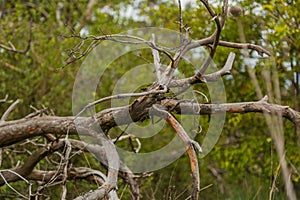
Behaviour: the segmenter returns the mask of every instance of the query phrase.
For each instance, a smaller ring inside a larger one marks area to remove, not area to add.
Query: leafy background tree
[[[10,42],[16,49],[25,50],[30,39],[30,49],[24,53],[17,53],[0,48],[0,90],[1,98],[8,94],[11,100],[20,99],[21,103],[11,115],[9,119],[18,119],[32,112],[32,107],[39,109],[46,107],[50,108],[47,112],[51,115],[67,116],[72,114],[71,103],[72,89],[76,74],[83,59],[66,66],[72,48],[80,42],[79,38],[69,37],[73,34],[84,34],[99,35],[117,33],[127,30],[142,27],[161,27],[179,31],[177,2],[165,0],[137,1],[95,1],[89,9],[87,1],[28,1],[18,0],[13,2],[0,0],[0,44],[10,47]],[[299,5],[299,1],[234,1],[230,5],[242,7],[242,14],[238,16],[228,16],[221,39],[228,41],[241,42],[241,29],[247,42],[261,45],[272,51],[274,57],[259,59],[256,53],[250,51],[249,59],[241,50],[233,50],[237,55],[231,76],[223,78],[227,95],[227,102],[237,102],[259,100],[255,87],[251,81],[247,67],[250,58],[256,63],[254,70],[262,94],[268,94],[271,101],[299,110],[300,97],[299,92],[300,70]],[[261,114],[229,114],[227,118],[221,137],[211,153],[200,161],[202,198],[207,199],[266,199],[274,182],[276,186],[275,199],[285,199],[283,183],[281,176],[276,177],[278,161],[272,140],[264,118]],[[185,199],[190,193],[189,161],[186,154],[169,166],[155,172],[151,176],[140,179],[141,193],[145,199]],[[201,2],[190,1],[184,4],[183,16],[184,22],[191,30],[191,38],[200,39],[209,36],[214,30],[214,25]],[[291,178],[299,197],[300,185],[300,152],[300,136],[289,121],[284,121],[284,130],[286,157],[292,170]],[[114,84],[130,67],[151,58],[141,51],[139,55],[134,53],[130,57],[118,60],[116,65],[108,69],[107,76],[99,93],[95,94],[96,98],[110,95]],[[12,167],[27,154],[18,154],[17,151],[23,151],[24,146],[15,145],[11,147],[2,149],[2,162],[0,167],[4,169]],[[97,161],[88,154],[83,154],[80,158],[76,158],[72,162],[85,166],[99,167]],[[214,60],[217,66],[223,66],[229,49],[218,47]],[[75,194],[69,194],[68,199],[92,188],[88,182],[77,184],[71,184],[67,187],[74,188]],[[271,97],[267,77],[271,77],[273,81],[278,77],[280,88],[279,99],[272,88]],[[54,199],[59,198],[60,188],[54,185],[55,190],[46,189],[45,193]],[[130,199],[130,194],[127,186],[124,182],[118,190],[124,191],[122,199]],[[27,193],[27,186],[23,182],[17,182],[12,185],[21,192]],[[208,127],[209,117],[200,117],[203,133]],[[7,196],[15,194],[6,186],[1,186],[0,193]],[[221,12],[220,1],[211,1],[217,11]],[[0,104],[0,113],[4,113],[10,104]],[[143,147],[145,151],[157,148],[144,142]],[[164,145],[165,139],[157,138],[157,145]],[[170,130],[165,129],[162,134],[171,137]],[[47,168],[47,162],[41,162],[39,168]],[[34,147],[26,144],[26,148],[33,151]],[[121,131],[116,129],[111,134],[117,134]],[[186,73],[185,66],[181,66],[182,72]],[[206,90],[199,86],[198,90]],[[37,140],[42,142],[43,138]]]

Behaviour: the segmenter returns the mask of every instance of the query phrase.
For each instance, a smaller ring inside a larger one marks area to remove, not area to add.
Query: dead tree
[[[62,190],[61,199],[65,199],[67,194],[66,179],[88,179],[100,184],[99,188],[76,198],[77,199],[100,199],[104,198],[117,199],[117,178],[121,176],[130,186],[133,199],[139,199],[140,195],[136,177],[125,164],[114,159],[118,158],[113,141],[108,137],[110,128],[117,126],[141,121],[152,117],[149,113],[161,117],[172,127],[184,144],[190,160],[192,179],[192,190],[191,199],[195,200],[199,198],[200,184],[200,179],[197,155],[202,152],[201,144],[191,139],[180,123],[172,113],[188,115],[208,115],[220,113],[240,113],[257,112],[269,115],[277,115],[288,119],[300,130],[300,113],[286,106],[268,103],[266,97],[259,101],[235,103],[211,104],[196,104],[188,100],[179,100],[172,96],[167,96],[170,88],[188,88],[195,84],[201,84],[218,80],[223,76],[230,74],[235,56],[234,52],[229,54],[226,64],[218,71],[208,74],[206,72],[214,56],[218,46],[231,48],[257,51],[261,55],[271,55],[269,51],[257,45],[246,43],[237,43],[220,40],[220,35],[225,24],[228,8],[228,0],[223,0],[222,12],[219,17],[207,1],[201,0],[216,25],[216,29],[211,36],[198,40],[189,40],[189,28],[184,26],[181,11],[181,5],[179,0],[179,11],[181,42],[179,47],[172,53],[166,48],[156,44],[154,34],[151,40],[146,40],[137,36],[116,34],[110,35],[82,37],[78,35],[70,36],[80,38],[83,42],[87,41],[91,42],[89,46],[78,54],[75,47],[67,64],[71,63],[85,56],[103,40],[108,40],[135,45],[137,43],[142,43],[148,45],[152,52],[155,70],[157,79],[147,88],[145,92],[121,94],[106,97],[87,104],[76,116],[62,117],[45,115],[43,110],[39,110],[21,119],[6,121],[9,114],[17,105],[17,100],[3,115],[0,122],[0,147],[3,148],[24,141],[30,142],[31,139],[42,135],[47,140],[35,152],[30,155],[24,165],[0,171],[0,186],[20,180],[24,181],[30,186],[29,180],[43,182],[35,194],[29,188],[29,196],[34,196],[50,184],[61,183]],[[191,50],[204,46],[209,47],[210,55],[195,75],[182,79],[174,79],[174,73],[185,54]],[[100,160],[105,160],[108,171],[106,175],[97,170],[80,167],[69,167],[68,161],[72,151],[90,151]],[[133,98],[137,98],[129,105],[105,110],[94,114],[90,117],[80,117],[82,113],[98,104],[109,100],[121,98]],[[60,154],[62,160],[57,170],[44,171],[35,169],[36,165],[47,156],[54,153]],[[97,138],[96,142],[91,143],[69,138],[69,136],[77,135],[78,129],[85,131],[91,136]],[[291,183],[287,179],[287,194],[290,199],[296,199]],[[164,54],[169,60],[169,65],[163,70],[159,53]],[[122,118],[122,124],[116,123],[115,118]],[[96,125],[100,126],[102,131],[97,131]],[[109,151],[113,158],[106,155]],[[61,149],[64,153],[59,153]]]

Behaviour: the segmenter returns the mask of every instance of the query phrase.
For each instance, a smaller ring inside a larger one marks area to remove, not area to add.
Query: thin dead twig
[[[182,31],[184,27],[183,23],[182,10],[181,0],[178,0],[179,17],[179,24],[180,38],[180,43],[184,42],[183,41],[182,35]]]
[[[153,48],[151,48],[153,57],[155,70],[158,82],[160,79],[161,81],[161,66],[159,54],[157,50]],[[152,34],[151,42],[154,44],[155,44],[155,36],[156,35]]]
[[[9,106],[9,107],[2,116],[0,120],[0,123],[5,121],[8,117],[11,112],[15,109],[20,100],[18,98],[14,103]]]
[[[67,188],[66,184],[68,176],[68,172],[69,162],[70,154],[72,150],[72,147],[70,142],[67,138],[67,136],[66,135],[65,144],[65,154],[64,158],[65,160],[63,170],[63,178],[62,183],[61,187],[62,185],[61,199],[64,200],[66,199],[67,192]]]
[[[166,50],[163,48],[158,46],[152,42],[137,36],[120,34],[115,34],[99,36],[92,36],[94,35],[89,36],[81,37],[83,36],[73,34],[75,35],[69,36],[63,36],[61,37],[68,38],[78,38],[82,40],[81,42],[72,49],[70,50],[69,57],[66,61],[66,66],[80,59],[89,53],[90,53],[93,48],[98,45],[100,41],[108,40],[124,44],[130,44],[135,45],[144,44],[148,45],[151,49],[154,49],[164,54],[170,59],[173,64],[174,61],[172,55]],[[78,49],[80,49],[86,41],[91,41],[89,40],[93,41],[88,46],[83,52],[78,52]],[[77,53],[80,56],[76,57]],[[126,40],[123,39],[128,39]]]
[[[7,182],[5,178],[2,174],[2,171],[14,172],[10,170],[1,170],[0,172],[0,176],[3,180],[5,182],[5,186],[6,185],[17,194],[22,197],[26,199],[27,199],[29,198],[25,196],[19,192],[12,186]],[[12,173],[15,174],[17,176],[22,177],[22,179],[27,181],[28,182],[27,180],[18,174],[16,173]]]
[[[9,104],[11,100],[8,100],[8,95],[7,93],[3,99],[0,99],[0,103],[2,103],[9,102]]]
[[[247,43],[241,43],[229,42],[220,40],[219,43],[220,46],[229,47],[229,48],[242,49],[246,49],[244,50],[251,49],[257,51],[261,57],[264,53],[265,54],[269,56],[273,55],[271,53],[271,52],[258,45]]]
[[[169,85],[169,87],[182,87],[187,88],[191,85],[197,83],[199,83],[212,82],[217,80],[222,76],[230,74],[230,72],[232,68],[235,57],[235,53],[231,52],[229,54],[225,64],[222,69],[210,74],[199,76],[198,72],[196,75],[187,78],[176,80],[172,80]]]
[[[166,93],[167,91],[167,87],[165,86],[164,85],[162,90],[156,90],[154,89],[149,91],[138,93],[133,93],[119,94],[106,97],[103,98],[90,103],[85,106],[75,117],[75,119],[81,115],[86,109],[90,108],[95,105],[101,103],[105,101],[116,99],[125,98],[136,97],[148,95],[153,94],[157,94]]]

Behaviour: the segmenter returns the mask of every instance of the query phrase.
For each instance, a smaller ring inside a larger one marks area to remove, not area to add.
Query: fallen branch
[[[300,127],[300,113],[287,106],[284,106],[275,104],[271,104],[264,101],[235,103],[213,104],[196,104],[190,101],[182,101],[170,99],[164,99],[160,103],[172,112],[191,115],[202,115],[224,113],[224,112],[231,113],[245,113],[254,112],[263,113],[265,110],[267,114],[278,113],[292,122],[298,127]],[[0,125],[0,147],[4,147],[26,139],[47,134],[48,133],[54,133],[58,135],[64,135],[68,133],[71,135],[78,134],[74,123],[75,117],[42,116],[33,118],[23,119],[5,122]],[[132,110],[126,106],[120,108],[105,110],[95,115],[95,118],[98,122],[102,130],[107,130],[118,125],[128,124],[139,120],[138,116],[132,120]],[[87,126],[92,123],[94,123],[94,119],[90,117],[79,117],[75,120],[77,124]],[[125,119],[122,121],[118,121],[118,124],[114,120],[120,118]],[[144,114],[147,115],[148,111]]]
[[[194,200],[198,200],[199,193],[200,189],[200,177],[198,164],[197,155],[195,149],[199,151],[201,154],[202,150],[202,149],[198,143],[190,138],[183,128],[182,126],[176,119],[173,115],[166,111],[160,108],[156,105],[153,105],[153,110],[154,110],[153,114],[155,114],[159,116],[164,118],[171,126],[176,132],[183,142],[185,146],[190,159],[190,163],[191,167],[193,182],[192,186],[193,188],[191,199]]]

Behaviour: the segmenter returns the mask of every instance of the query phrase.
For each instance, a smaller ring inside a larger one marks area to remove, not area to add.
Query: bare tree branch
[[[8,101],[8,95],[7,93],[3,99],[0,99],[0,103],[4,103]]]
[[[75,117],[56,117],[45,116],[33,118],[17,120],[6,122],[0,125],[0,147],[4,147],[29,138],[50,133],[54,133],[60,135],[71,134],[77,134],[77,131],[74,122]],[[185,112],[181,114],[187,114],[191,115],[198,114],[216,114],[221,112],[234,113],[262,112],[266,111],[267,114],[272,114],[271,110],[277,111],[284,117],[290,120],[298,127],[300,127],[300,113],[288,107],[275,104],[270,104],[266,102],[249,102],[235,103],[213,104],[195,104],[188,101],[181,101],[169,99],[165,99],[160,102],[168,109],[172,109],[172,112],[181,113],[182,110]],[[141,119],[141,116],[148,115],[148,112],[142,111],[134,114],[130,112],[136,112],[135,109],[139,109],[141,105],[132,105],[134,109],[129,109],[130,116],[128,116],[128,106],[123,107],[98,113],[95,116],[102,130],[108,130],[117,125],[114,118],[125,119],[122,121],[118,121],[119,125],[127,124]],[[87,126],[92,123],[94,123],[94,119],[87,117],[77,117],[78,123]]]
[[[158,82],[160,79],[161,81],[161,69],[162,71],[161,66],[160,59],[158,51],[155,49],[151,48],[153,57],[155,70]],[[155,34],[152,34],[152,38],[151,41],[154,45],[155,43]]]
[[[18,165],[12,169],[0,170],[0,186],[5,184],[10,187],[9,183],[20,180],[30,183],[27,179],[41,181],[43,185],[38,189],[37,193],[50,185],[61,184],[61,199],[67,199],[67,180],[74,178],[91,180],[101,184],[99,188],[77,197],[76,200],[83,199],[101,199],[106,198],[119,199],[116,192],[118,176],[122,177],[130,186],[133,200],[139,200],[140,196],[136,177],[126,165],[120,161],[114,144],[107,133],[113,127],[144,120],[150,118],[150,113],[163,117],[176,132],[185,145],[190,161],[193,182],[191,199],[198,200],[200,189],[200,176],[196,151],[202,152],[201,146],[195,141],[191,139],[172,113],[191,115],[215,114],[222,113],[240,113],[257,112],[266,114],[270,116],[284,117],[290,120],[300,131],[300,113],[286,106],[268,103],[267,98],[254,102],[229,103],[217,104],[198,104],[190,100],[178,100],[167,95],[169,87],[177,87],[188,88],[193,84],[219,80],[222,76],[230,74],[236,54],[230,53],[225,64],[222,69],[210,74],[205,73],[215,55],[218,46],[247,50],[249,49],[257,51],[261,55],[272,55],[269,51],[257,45],[244,42],[240,43],[229,42],[220,40],[220,36],[225,23],[228,10],[228,0],[223,0],[222,11],[220,18],[215,12],[208,0],[201,0],[213,21],[216,25],[216,29],[210,37],[194,41],[189,38],[189,28],[184,27],[181,0],[178,0],[179,16],[180,46],[175,48],[175,55],[170,54],[171,49],[160,45],[153,34],[149,40],[138,36],[117,34],[83,37],[74,33],[68,38],[77,38],[81,41],[70,50],[66,62],[66,66],[84,57],[103,41],[107,40],[123,44],[136,45],[142,45],[151,48],[157,79],[152,85],[148,87],[146,92],[121,94],[110,96],[91,102],[83,107],[76,116],[65,117],[45,116],[42,110],[38,111],[18,120],[6,121],[10,113],[18,105],[18,100],[9,107],[0,119],[0,147],[4,147],[38,136],[45,136],[43,145],[31,140],[30,143],[42,147],[29,156],[27,161],[22,166]],[[174,81],[174,74],[184,55],[190,50],[202,46],[210,47],[210,54],[198,72],[194,76]],[[74,149],[79,150],[73,154],[78,155],[78,152],[87,151],[91,152],[107,169],[107,176],[96,170],[84,168],[70,168],[70,160]],[[97,113],[92,113],[92,117],[80,117],[86,110],[100,103],[115,99],[137,97],[131,104],[121,107],[107,109]],[[0,48],[12,52],[26,54],[30,49],[32,34],[32,23],[30,23],[29,38],[25,50],[19,50],[8,40],[9,47],[0,43]],[[44,158],[50,163],[59,164],[56,171],[46,171],[34,170],[35,165]],[[85,17],[81,27],[91,18],[90,12],[97,0],[89,0],[85,13]],[[84,137],[90,137],[90,143],[69,139],[69,135],[75,135],[84,130]],[[163,72],[160,53],[168,57],[171,61]],[[289,178],[286,161],[281,166],[283,170],[285,179]],[[60,158],[60,163],[47,157],[52,153],[57,154]],[[275,140],[275,145],[280,146],[276,142],[281,141],[280,145],[283,146],[284,140],[282,135]],[[291,181],[286,182],[287,192],[291,199],[295,199],[289,193]],[[126,139],[131,139],[131,135],[125,136],[120,135],[115,141]],[[61,11],[57,9],[57,21],[61,22]],[[20,72],[17,68],[7,65],[10,68]],[[66,135],[65,139],[59,139],[61,135]],[[284,154],[281,148],[278,154]],[[8,102],[6,98],[0,102]],[[27,141],[20,145],[28,145]],[[270,121],[267,120],[271,131]],[[140,148],[140,141],[136,141]],[[182,36],[185,29],[185,37]],[[2,158],[0,154],[0,166]],[[25,198],[22,194],[17,193]]]
[[[166,93],[167,91],[167,87],[165,86],[163,86],[163,89],[161,89],[159,88],[144,92],[138,93],[137,93],[119,94],[102,98],[102,99],[97,100],[86,105],[76,116],[77,117],[81,115],[85,110],[97,104],[101,103],[105,101],[116,99],[125,98],[136,97],[143,96],[151,94],[157,94]]]
[[[19,192],[12,186],[10,185],[2,174],[0,170],[0,176],[4,181],[5,185],[6,185],[13,191],[18,195],[26,199],[29,198],[25,196]],[[19,178],[25,180],[26,183],[29,183],[26,179],[17,173],[13,171],[9,170],[4,170],[6,171],[16,175],[16,176],[21,177]]]
[[[19,102],[19,99],[17,99],[14,103],[9,106],[9,107],[2,116],[0,120],[0,124],[4,122],[12,111],[13,111]]]
[[[101,172],[97,170],[89,168],[83,167],[80,167],[76,168],[72,168],[68,169],[68,174],[67,176],[68,180],[77,179],[85,179],[93,181],[97,183],[98,184],[103,184],[106,178],[106,176]],[[32,180],[44,182],[48,182],[53,178],[51,177],[58,176],[55,180],[60,181],[64,178],[63,177],[61,170],[57,175],[57,171],[55,170],[46,171],[42,170],[34,170],[26,177],[30,180]]]
[[[136,180],[136,177],[128,167],[122,162],[120,162],[119,176],[130,185],[130,187],[132,194],[132,199],[135,200],[139,200],[140,196],[139,190],[139,186]],[[92,145],[88,144],[83,141],[68,139],[70,141],[71,145],[81,150],[90,152],[96,152],[97,158],[99,160],[104,161],[104,163],[107,163],[106,155],[105,154],[105,150],[98,145]],[[109,193],[110,194],[115,191],[114,190]],[[100,183],[103,184],[105,183]]]
[[[288,106],[284,106],[276,104],[270,104],[265,101],[247,102],[235,103],[213,104],[195,104],[191,102],[184,102],[170,99],[166,99],[161,102],[163,106],[167,107],[168,110],[172,108],[174,112],[184,114],[203,114],[201,115],[210,114],[215,114],[227,112],[228,113],[241,113],[241,114],[245,113],[256,112],[261,113],[265,112],[267,114],[271,115],[274,113],[279,113],[282,117],[286,118],[292,122],[297,126],[300,127],[300,113],[294,110]]]
[[[229,48],[244,49],[251,49],[256,51],[260,54],[258,55],[262,55],[265,54],[269,56],[273,55],[269,51],[265,49],[260,46],[248,43],[237,43],[224,41],[220,40],[219,43],[220,46],[229,47]]]
[[[231,52],[228,57],[226,62],[222,69],[216,72],[210,74],[204,75],[197,74],[191,77],[177,80],[172,80],[170,84],[169,83],[169,87],[182,87],[186,88],[193,84],[197,83],[201,83],[210,82],[218,80],[222,76],[230,74],[230,71],[234,62],[235,54]]]
[[[201,0],[201,1],[205,6],[208,11],[214,20],[217,26],[217,30],[213,33],[214,41],[211,50],[210,55],[206,60],[203,65],[200,69],[198,73],[199,75],[203,75],[208,67],[215,54],[217,46],[218,46],[219,42],[219,38],[226,19],[228,7],[228,1],[226,0],[223,1],[222,14],[221,23],[217,15],[214,11],[209,4],[207,0]]]
[[[184,27],[183,23],[182,10],[181,0],[178,0],[179,17],[179,27],[180,37],[180,41],[181,45],[183,42],[183,40],[182,36],[183,32],[182,31]]]
[[[112,35],[94,36],[90,36],[82,37],[79,35],[66,36],[62,36],[62,37],[69,38],[78,38],[82,40],[82,41],[73,48],[69,54],[69,58],[67,58],[65,66],[70,64],[82,58],[92,51],[92,49],[98,45],[100,41],[108,40],[120,43],[126,44],[130,44],[135,45],[144,44],[148,45],[151,49],[154,49],[164,54],[173,62],[173,59],[171,54],[166,50],[162,47],[157,46],[157,45],[150,41],[144,39],[137,36],[130,35],[116,34],[110,34]],[[84,51],[80,51],[81,47],[85,44],[84,43],[88,41],[92,41]]]
[[[197,155],[195,151],[195,149],[199,151],[201,154],[202,150],[202,149],[198,143],[190,138],[181,125],[172,114],[160,108],[156,105],[153,105],[154,112],[152,113],[164,118],[171,126],[176,132],[181,139],[183,141],[189,155],[191,168],[193,180],[193,190],[191,199],[194,200],[198,200],[199,193],[200,189],[200,177],[198,164]]]
[[[63,166],[64,164],[63,169],[63,177],[61,185],[62,186],[61,199],[64,200],[66,199],[67,191],[67,187],[66,185],[68,173],[69,161],[70,155],[72,148],[69,140],[67,140],[67,136],[69,135],[66,135],[65,144],[65,152]]]

